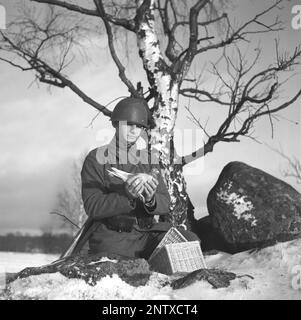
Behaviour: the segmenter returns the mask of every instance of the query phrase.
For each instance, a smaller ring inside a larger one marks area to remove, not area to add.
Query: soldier
[[[149,127],[151,119],[149,109],[146,102],[142,99],[134,98],[125,98],[118,103],[114,109],[111,117],[112,125],[116,130],[115,135],[109,144],[93,150],[88,154],[84,162],[81,174],[82,182],[82,196],[85,210],[90,219],[93,219],[93,231],[89,239],[89,249],[91,254],[97,253],[106,256],[118,255],[132,258],[137,257],[148,258],[165,233],[171,226],[167,219],[169,209],[170,197],[160,172],[160,167],[158,163],[154,163],[155,157],[151,157],[147,147],[147,136],[146,131]],[[116,168],[132,174],[125,182],[109,173],[112,168]],[[200,239],[192,234],[192,240]],[[158,221],[154,220],[155,216],[159,217]]]

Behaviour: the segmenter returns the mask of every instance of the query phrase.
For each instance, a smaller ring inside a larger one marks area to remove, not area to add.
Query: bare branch
[[[174,62],[174,68],[176,65],[177,70],[181,75],[182,73],[182,78],[185,77],[186,73],[188,70],[197,52],[198,36],[199,33],[198,28],[198,17],[200,12],[208,2],[208,0],[200,0],[190,9],[189,22],[189,34],[190,32],[189,40],[189,44],[181,63],[180,62],[180,66],[177,66],[176,62]]]
[[[24,17],[13,22],[7,32],[0,31],[0,51],[8,53],[7,56],[0,57],[1,60],[24,71],[33,70],[36,74],[36,79],[43,83],[56,86],[62,88],[68,87],[75,93],[85,102],[102,112],[105,116],[110,116],[112,112],[88,96],[66,76],[62,74],[62,70],[68,66],[74,58],[71,50],[74,44],[77,44],[77,37],[79,37],[79,29],[77,25],[72,23],[70,27],[66,21],[66,17],[52,7],[49,7],[48,15],[40,22],[34,20],[30,13],[24,11]],[[65,25],[61,24],[64,19]],[[17,61],[13,58],[15,54]],[[21,63],[18,61],[22,61],[26,64]]]
[[[86,128],[92,127],[93,123],[100,114],[100,110],[92,119]],[[121,96],[119,97],[118,97],[114,99],[105,105],[106,108],[111,104],[122,98],[126,98],[126,96]]]
[[[81,228],[70,219],[65,215],[62,214],[54,211],[50,212],[49,214],[57,215],[62,217],[74,226],[79,229]]]
[[[229,104],[231,103],[222,101],[215,97],[207,91],[195,88],[183,88],[185,89],[180,89],[180,94],[181,94],[186,97],[194,98],[199,101],[202,102],[215,102],[221,105],[224,105],[229,106]],[[205,96],[209,99],[201,99],[200,96]]]
[[[227,18],[227,14],[225,13],[222,14],[222,15],[210,20],[201,22],[198,21],[196,24],[198,25],[196,26],[207,26],[211,24],[213,24],[223,19]],[[173,26],[173,28],[177,28],[179,26],[189,25],[191,23],[188,21],[178,21],[180,22],[176,22]]]
[[[36,57],[36,54],[31,54],[20,48],[15,44],[8,37],[7,38],[1,30],[0,35],[2,35],[3,39],[11,46],[11,50],[17,54],[21,57],[27,62],[30,67],[26,68],[19,66],[17,66],[23,70],[35,70],[38,78],[40,82],[53,85],[61,88],[68,87],[81,98],[85,102],[92,106],[103,113],[104,115],[109,116],[111,115],[111,111],[107,110],[106,108],[89,97],[78,87],[70,80],[57,71],[51,67],[44,61]]]
[[[212,66],[214,73],[222,84],[226,89],[224,96],[228,95],[230,102],[222,100],[228,108],[228,115],[224,120],[215,134],[211,136],[207,135],[208,139],[203,148],[194,152],[200,156],[212,151],[215,144],[219,142],[238,142],[240,136],[245,136],[252,139],[257,142],[250,132],[254,126],[255,122],[261,117],[268,116],[271,127],[272,135],[274,131],[273,120],[275,114],[293,104],[301,95],[301,89],[292,97],[285,102],[277,105],[277,98],[279,89],[283,82],[278,82],[278,74],[281,72],[290,71],[292,66],[298,64],[298,61],[301,57],[301,48],[297,47],[291,54],[287,53],[281,56],[278,49],[275,57],[277,60],[275,64],[252,75],[247,79],[248,75],[255,65],[259,57],[258,51],[253,61],[249,65],[246,60],[237,47],[238,63],[235,64],[230,56],[224,55],[228,77],[218,71],[217,65]],[[188,88],[183,91],[185,95],[190,92],[208,97],[208,100],[221,105],[221,98],[216,99],[214,95],[199,89]],[[192,116],[195,123],[204,131],[204,126],[198,122],[196,116]],[[187,156],[192,162],[196,157],[191,158]],[[258,87],[257,93],[254,91]]]
[[[185,109],[188,111],[192,118],[191,120],[202,129],[208,138],[210,138],[210,135],[207,133],[206,128],[206,124],[204,127],[200,122],[200,120],[196,118],[194,114],[193,114],[188,106],[185,106]]]
[[[114,45],[114,39],[112,29],[106,15],[103,5],[102,0],[94,0],[94,2],[97,8],[99,14],[103,21],[105,25],[106,30],[108,39],[108,43],[111,55],[119,71],[119,76],[122,81],[128,88],[130,92],[133,96],[139,97],[139,93],[136,90],[134,86],[125,74],[125,69],[117,55]]]
[[[53,5],[64,8],[71,11],[76,12],[90,16],[92,16],[99,17],[99,13],[98,10],[94,10],[82,7],[78,5],[72,4],[68,2],[64,1],[56,0],[29,0],[35,2],[48,4]],[[135,24],[134,19],[117,18],[117,17],[107,14],[105,16],[106,20],[118,26],[121,26],[130,31],[134,31],[135,29]]]
[[[0,60],[5,62],[13,66],[14,67],[15,67],[22,70],[23,71],[27,71],[35,69],[32,67],[24,67],[18,64],[17,64],[10,60],[0,57]]]
[[[259,13],[235,30],[231,26],[230,22],[226,14],[219,17],[208,22],[209,24],[220,20],[223,18],[225,18],[228,24],[227,32],[225,32],[226,36],[224,39],[216,43],[211,43],[207,45],[197,49],[198,42],[197,38],[198,32],[198,26],[201,23],[197,21],[197,19],[199,12],[197,10],[202,8],[203,1],[198,1],[196,5],[191,9],[190,14],[190,18],[189,22],[190,28],[190,40],[188,48],[183,51],[173,63],[173,68],[180,71],[185,73],[194,58],[198,54],[203,53],[213,49],[223,48],[239,40],[247,40],[244,38],[248,35],[255,33],[257,34],[262,33],[278,31],[283,29],[281,22],[276,18],[275,22],[270,24],[266,24],[258,20],[267,13],[278,7],[278,5],[284,0],[278,0],[272,5],[266,9]],[[246,28],[252,25],[258,25],[264,29],[262,30],[251,31]],[[208,39],[210,37],[207,35]],[[178,62],[181,60],[181,63]]]
[[[300,160],[295,157],[291,157],[286,154],[281,150],[276,149],[271,147],[268,145],[266,146],[278,154],[287,161],[288,165],[288,167],[286,170],[282,171],[282,174],[286,177],[288,177],[295,178],[297,183],[300,184],[301,184],[301,164]]]
[[[29,1],[40,3],[55,5],[61,7],[62,7],[71,11],[77,12],[83,14],[91,16],[98,16],[98,14],[97,10],[93,10],[82,7],[81,6],[69,3],[70,2],[55,0],[31,0]]]

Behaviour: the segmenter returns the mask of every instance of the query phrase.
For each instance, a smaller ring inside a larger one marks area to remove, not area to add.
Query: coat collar
[[[105,146],[98,148],[96,154],[96,158],[99,164],[103,164],[107,163],[112,165],[113,164],[137,164],[140,162],[145,164],[149,163],[148,146],[147,134],[144,130],[138,139],[137,139],[135,143],[130,146],[121,142],[120,144],[116,134],[115,134],[111,141]]]

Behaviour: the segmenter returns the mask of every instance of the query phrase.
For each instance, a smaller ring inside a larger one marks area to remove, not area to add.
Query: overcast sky
[[[85,104],[69,90],[53,88],[50,92],[45,85],[32,84],[33,74],[19,71],[0,61],[0,88],[1,92],[0,113],[0,233],[14,230],[33,231],[53,222],[53,217],[48,214],[53,207],[56,194],[68,177],[72,162],[80,157],[80,155],[108,140],[110,132],[102,130],[111,128],[108,119],[100,114],[92,125],[88,125],[97,113],[93,108]],[[206,214],[206,199],[209,191],[215,183],[222,168],[230,161],[244,161],[290,183],[301,193],[301,188],[292,180],[283,178],[280,169],[285,167],[285,160],[267,147],[282,148],[285,153],[301,158],[300,149],[300,126],[291,122],[301,120],[300,100],[280,114],[291,121],[282,120],[275,123],[273,139],[271,136],[271,129],[268,119],[258,121],[256,128],[256,135],[264,144],[259,144],[247,138],[242,138],[240,143],[219,143],[213,153],[206,156],[204,160],[192,164],[194,170],[186,171],[188,190],[196,210],[196,217]],[[117,71],[104,47],[105,40],[101,39],[89,49],[94,63],[83,63],[72,70],[70,76],[75,83],[93,98],[103,104],[123,95],[127,95],[127,90],[119,81]],[[282,48],[290,49],[301,42],[301,30],[292,30],[290,23],[292,17],[291,8],[300,1],[290,1],[280,12],[281,18],[286,21],[286,30],[279,34]],[[191,101],[191,109],[205,121],[210,114],[208,129],[212,133],[223,118],[223,111],[208,104],[200,105]],[[240,7],[233,7],[238,22],[264,8],[263,1],[240,1]],[[268,65],[274,57],[274,36],[264,36],[261,43],[264,53],[260,64]],[[181,99],[177,125],[179,129],[196,128],[187,118],[188,114],[184,107],[187,102]],[[144,78],[140,70],[141,64],[138,62],[129,68],[128,74],[134,83]],[[298,75],[283,92],[283,96],[288,97],[300,88],[301,79]],[[14,1],[0,1],[7,9],[7,20],[14,14]],[[204,78],[205,85],[211,84],[209,76]],[[190,147],[189,142],[186,147]]]

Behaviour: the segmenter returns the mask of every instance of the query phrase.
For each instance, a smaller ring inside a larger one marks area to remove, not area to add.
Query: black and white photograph
[[[106,300],[106,306],[98,308],[98,318],[119,316],[130,318],[147,315],[176,315],[201,317],[200,300],[301,300],[301,0],[0,0],[0,300]],[[147,308],[139,309],[138,300],[151,301]],[[122,307],[113,304],[117,299],[132,304]]]

